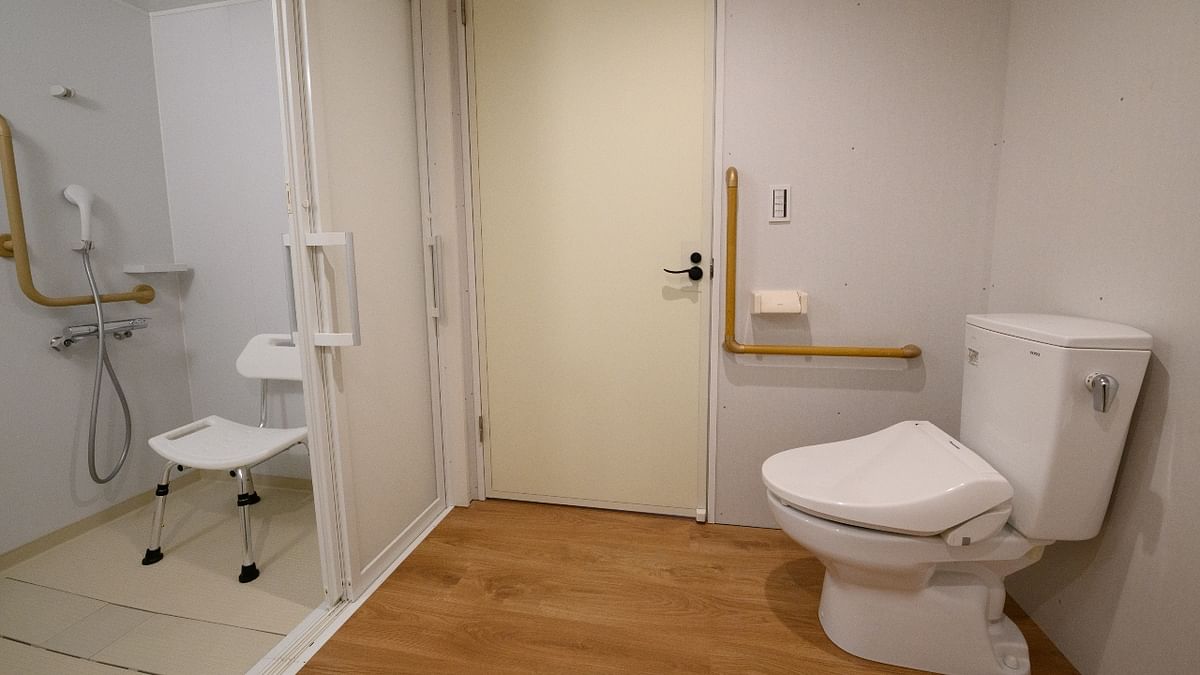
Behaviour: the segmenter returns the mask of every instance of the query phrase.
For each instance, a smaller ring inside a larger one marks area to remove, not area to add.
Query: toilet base
[[[995,621],[988,620],[989,590],[971,575],[952,571],[937,571],[927,585],[916,588],[884,588],[848,583],[827,570],[821,596],[819,614],[822,627],[830,639],[845,651],[873,661],[955,675],[1029,675],[1030,667],[1027,643],[1015,624],[1003,614]]]

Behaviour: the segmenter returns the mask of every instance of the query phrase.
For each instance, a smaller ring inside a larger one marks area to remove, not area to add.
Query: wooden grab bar
[[[853,357],[914,358],[922,354],[920,347],[910,344],[898,348],[849,346],[793,345],[772,345],[744,344],[737,341],[735,335],[737,232],[738,174],[736,167],[729,167],[726,172],[726,194],[727,200],[726,239],[725,322],[723,347],[726,351],[737,354],[751,354]]]
[[[0,114],[0,170],[2,174],[5,199],[11,234],[0,234],[0,257],[14,258],[19,285],[24,294],[33,302],[48,307],[62,307],[93,304],[93,296],[50,297],[43,294],[37,290],[33,282],[27,246],[17,175],[11,128],[6,118]],[[156,297],[154,288],[145,284],[138,284],[130,292],[100,295],[102,303],[133,301],[143,304],[151,302]]]

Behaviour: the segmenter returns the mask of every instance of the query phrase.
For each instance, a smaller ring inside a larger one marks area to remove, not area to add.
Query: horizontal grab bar
[[[726,351],[739,354],[818,356],[900,358],[914,358],[921,355],[921,348],[916,345],[910,344],[898,348],[884,347],[793,345],[771,345],[743,344],[727,338],[724,343]]]
[[[910,359],[921,355],[921,348],[912,344],[897,348],[883,347],[802,345],[774,345],[744,344],[737,341],[735,335],[737,233],[738,175],[737,168],[729,167],[726,172],[726,195],[727,199],[726,230],[726,254],[725,325],[723,347],[728,352],[738,354],[856,357],[903,358]]]
[[[37,290],[33,281],[29,258],[19,191],[11,128],[6,118],[0,114],[0,172],[3,176],[4,193],[11,234],[0,234],[0,257],[14,258],[19,285],[23,293],[33,302],[48,307],[62,307],[93,304],[94,300],[90,295],[59,297],[46,296]],[[133,301],[143,304],[153,301],[155,297],[154,287],[144,284],[137,284],[130,292],[100,295],[100,302],[107,303]]]

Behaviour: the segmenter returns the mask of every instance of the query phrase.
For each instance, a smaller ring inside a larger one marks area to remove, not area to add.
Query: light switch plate
[[[768,222],[776,223],[783,222],[789,222],[791,218],[792,204],[791,185],[770,185],[770,196],[769,215]]]

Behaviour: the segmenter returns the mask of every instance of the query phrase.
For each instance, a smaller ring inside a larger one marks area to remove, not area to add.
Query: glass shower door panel
[[[326,385],[330,402],[339,494],[348,557],[351,597],[359,595],[445,507],[441,470],[435,332],[427,301],[426,242],[429,233],[424,219],[418,126],[421,121],[414,66],[413,14],[410,1],[346,2],[342,0],[307,0],[303,3],[310,104],[309,158],[314,198],[309,206],[320,232],[352,232],[360,339],[358,346],[327,348]],[[326,318],[339,328],[351,324],[344,280],[347,257],[332,251],[317,258]]]

